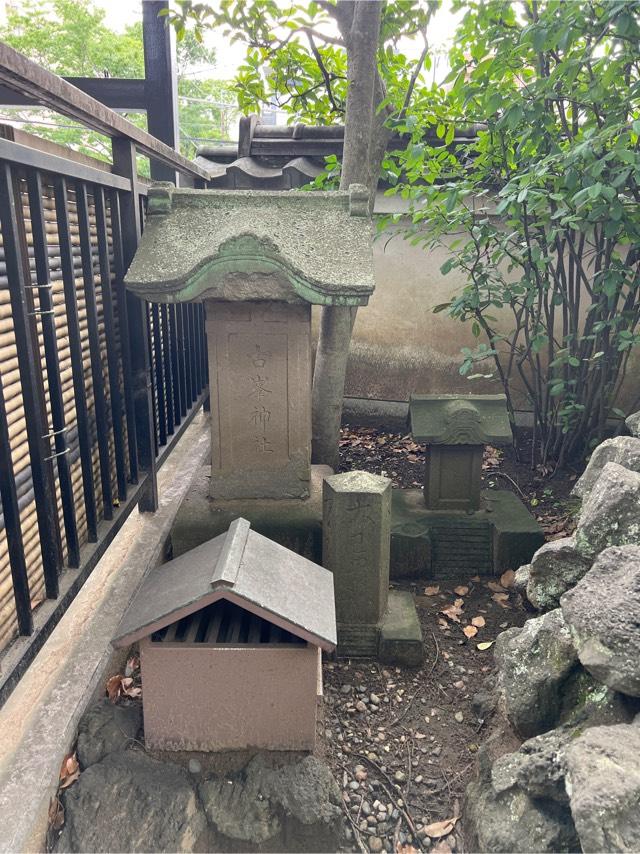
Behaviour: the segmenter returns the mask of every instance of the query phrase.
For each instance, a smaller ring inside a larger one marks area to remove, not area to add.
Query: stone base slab
[[[430,511],[425,507],[422,489],[393,490],[392,503],[391,546],[391,578],[425,576],[436,579],[456,578],[466,574],[494,575],[508,569],[515,569],[529,562],[534,553],[546,540],[537,522],[519,498],[509,490],[486,490],[481,493],[482,508],[474,513]]]
[[[381,625],[338,625],[338,657],[379,658],[383,663],[414,666],[421,664],[423,657],[423,644],[421,627],[413,598],[410,592],[390,589],[388,596],[388,605]]]
[[[251,524],[252,529],[276,542],[317,563],[321,563],[322,541],[322,480],[334,472],[327,466],[311,466],[310,494],[308,499],[244,499],[222,500],[209,498],[210,466],[202,466],[195,473],[189,488],[176,517],[170,536],[170,552],[174,558],[226,531],[231,523],[239,517],[246,518]]]

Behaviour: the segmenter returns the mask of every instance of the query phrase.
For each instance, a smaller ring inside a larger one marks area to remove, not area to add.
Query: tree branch
[[[327,92],[328,97],[332,107],[333,111],[340,113],[345,111],[338,106],[335,100],[331,84],[331,80],[321,55],[315,43],[315,42],[310,30],[305,30],[313,54],[323,78]]]

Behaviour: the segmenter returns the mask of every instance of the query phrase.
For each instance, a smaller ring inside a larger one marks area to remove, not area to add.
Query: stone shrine
[[[486,444],[503,445],[511,441],[512,435],[504,395],[413,395],[410,402],[410,424],[413,440],[427,444],[424,489],[395,490],[393,496],[391,550],[392,565],[402,567],[405,575],[426,574],[436,578],[458,577],[460,573],[491,575],[525,564],[544,542],[544,536],[533,516],[515,493],[497,488],[481,490],[483,449]]]
[[[361,471],[352,471],[327,477],[323,484],[323,565],[332,571],[334,578],[339,656],[378,657],[389,663],[419,664],[423,658],[422,634],[411,594],[389,589],[391,498],[391,482],[388,478]]]
[[[258,531],[311,557],[321,538],[321,480],[331,469],[311,466],[311,306],[365,306],[373,290],[372,232],[366,189],[355,185],[347,192],[266,192],[178,189],[164,182],[149,188],[147,225],[126,278],[127,287],[140,297],[153,302],[205,301],[211,404],[211,469],[198,475],[178,516],[172,537],[176,556],[222,531],[238,516],[245,516]]]

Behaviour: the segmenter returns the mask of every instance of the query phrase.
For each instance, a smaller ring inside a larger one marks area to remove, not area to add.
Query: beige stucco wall
[[[433,307],[446,301],[465,284],[464,275],[455,269],[445,276],[439,270],[450,255],[446,248],[429,249],[413,246],[398,234],[390,239],[387,233],[374,242],[376,289],[367,307],[359,309],[352,339],[345,393],[349,397],[407,401],[411,393],[495,393],[502,390],[498,380],[469,380],[459,374],[462,347],[475,347],[479,341],[472,336],[471,325],[449,318],[445,312],[433,314]],[[639,391],[640,354],[636,354],[629,371],[621,406],[629,406]],[[512,316],[509,310],[502,312],[504,331],[511,331]],[[526,398],[522,394],[516,401],[518,408],[529,409]],[[479,373],[486,364],[488,374],[494,366],[488,361],[477,367]]]

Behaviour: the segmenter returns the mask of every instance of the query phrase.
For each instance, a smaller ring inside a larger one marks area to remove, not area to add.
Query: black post
[[[179,150],[179,133],[176,66],[173,28],[168,26],[166,17],[158,17],[158,13],[170,5],[164,0],[144,0],[143,5],[143,32],[145,75],[145,92],[147,107],[147,129],[149,133],[174,149]],[[157,181],[170,181],[177,185],[177,172],[169,167],[151,160],[151,178]]]
[[[138,460],[139,468],[148,475],[148,486],[140,500],[140,510],[154,512],[158,507],[158,495],[155,444],[155,427],[153,414],[151,370],[149,356],[150,331],[145,303],[127,291],[126,295],[129,326],[129,339],[131,350],[131,363],[134,392]],[[131,181],[131,191],[121,194],[121,217],[123,262],[125,271],[129,266],[135,253],[141,232],[141,226],[135,145],[127,139],[121,137],[112,139],[114,171]]]

